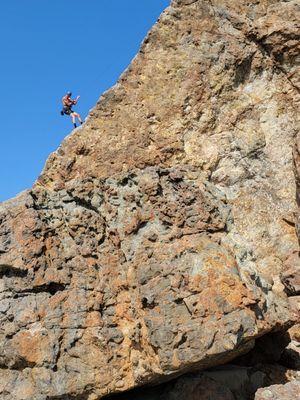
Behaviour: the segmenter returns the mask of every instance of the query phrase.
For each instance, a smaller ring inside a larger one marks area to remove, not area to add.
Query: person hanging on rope
[[[72,122],[75,128],[77,127],[76,120],[76,118],[78,118],[78,122],[79,121],[81,125],[83,122],[80,115],[71,108],[75,105],[76,105],[80,97],[81,96],[76,96],[78,97],[74,100],[71,98],[72,94],[71,92],[67,92],[67,93],[62,99],[63,108],[61,111],[61,115],[67,115],[71,117],[72,118]]]

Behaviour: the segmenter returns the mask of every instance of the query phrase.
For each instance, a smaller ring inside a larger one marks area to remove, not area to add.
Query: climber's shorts
[[[71,115],[74,111],[73,112],[72,108],[68,107],[64,107],[63,109],[63,113],[66,115]]]

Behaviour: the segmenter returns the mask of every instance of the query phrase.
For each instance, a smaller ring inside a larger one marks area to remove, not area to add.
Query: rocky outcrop
[[[298,34],[296,1],[283,2],[273,1],[177,0],[165,11],[144,42],[139,53],[116,86],[102,96],[83,126],[66,138],[58,150],[50,156],[43,172],[32,189],[0,206],[0,399],[78,399],[94,400],[144,384],[163,381],[185,372],[223,364],[250,350],[256,338],[274,330],[284,330],[297,320],[287,296],[293,296],[294,279],[288,271],[288,260],[298,255],[298,241],[295,228],[296,220],[295,183],[292,152],[296,134],[297,76],[295,65]]]

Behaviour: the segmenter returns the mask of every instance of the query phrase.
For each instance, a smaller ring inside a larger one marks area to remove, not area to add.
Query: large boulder
[[[255,339],[273,330],[286,330],[295,320],[282,279],[287,259],[299,251],[295,227],[296,221],[295,183],[292,152],[296,130],[296,110],[297,93],[294,51],[297,34],[297,3],[275,1],[179,0],[172,3],[146,38],[138,55],[116,85],[102,96],[83,126],[72,133],[49,158],[43,171],[33,188],[0,206],[0,397],[4,400],[84,399],[94,400],[141,385],[160,382],[187,371],[223,364],[252,349]]]

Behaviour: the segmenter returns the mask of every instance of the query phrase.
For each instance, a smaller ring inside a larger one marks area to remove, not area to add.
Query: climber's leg
[[[81,114],[76,113],[74,113],[76,119],[77,117],[81,125],[83,122],[80,115]]]
[[[76,122],[76,113],[72,112],[74,113],[70,114],[71,118],[72,118],[72,122],[74,126],[75,129],[77,127]]]

